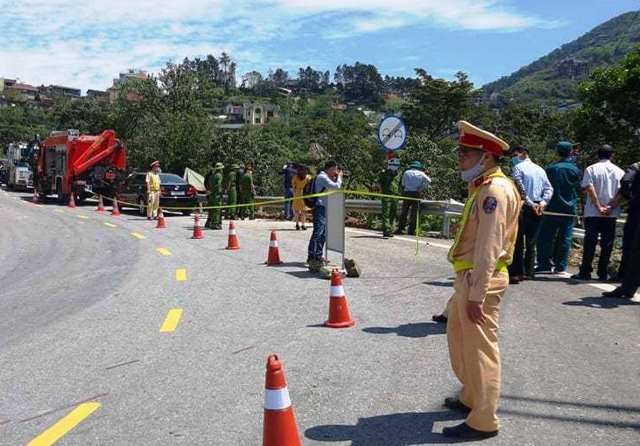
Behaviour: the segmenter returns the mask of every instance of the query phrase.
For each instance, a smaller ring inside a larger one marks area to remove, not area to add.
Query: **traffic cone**
[[[116,197],[114,197],[113,200],[112,210],[111,215],[115,217],[117,217],[121,215],[121,214],[118,207],[118,202]]]
[[[301,444],[293,409],[289,395],[285,376],[283,366],[277,355],[273,354],[268,357],[266,367],[265,390],[265,398],[263,428],[263,446],[300,446]]]
[[[75,197],[75,193],[72,192],[70,195],[69,200],[68,207],[72,208],[76,208]]]
[[[204,235],[201,227],[199,221],[199,214],[195,214],[194,217],[194,223],[193,234],[192,238],[195,239],[200,239],[204,238]]]
[[[272,231],[271,233],[269,246],[268,257],[266,264],[269,266],[279,265],[283,263],[280,258],[279,254],[279,250],[277,236],[276,232]]]
[[[345,328],[353,326],[355,322],[351,317],[348,306],[347,300],[345,294],[341,276],[337,269],[333,269],[331,275],[329,318],[324,325],[331,328]]]
[[[237,238],[235,223],[231,220],[229,225],[228,240],[228,246],[225,248],[228,250],[239,250],[240,248],[238,237]]]
[[[162,208],[159,208],[158,213],[156,229],[163,229],[167,228],[166,222],[164,217],[163,214]]]
[[[96,211],[96,212],[101,213],[103,213],[105,210],[104,206],[103,201],[102,195],[100,193],[99,198],[98,205]]]

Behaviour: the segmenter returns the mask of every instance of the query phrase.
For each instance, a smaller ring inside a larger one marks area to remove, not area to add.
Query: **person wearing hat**
[[[419,200],[422,196],[425,190],[432,180],[425,174],[421,162],[415,160],[409,164],[407,171],[403,174],[401,182],[402,195],[411,199],[403,200],[402,209],[396,234],[402,234],[407,224],[407,218],[410,210],[410,217],[408,235],[415,235],[417,221],[417,212],[420,204]]]
[[[255,197],[255,188],[253,180],[253,163],[246,163],[244,172],[239,181],[239,200],[240,204],[248,205],[250,206],[244,206],[239,208],[239,217],[243,220],[247,215],[251,221],[255,219],[255,208],[253,205]]]
[[[160,162],[157,160],[152,162],[150,166],[151,170],[147,173],[146,178],[147,200],[147,219],[149,220],[157,218],[157,216],[160,204],[160,195],[161,187],[159,171],[160,169]]]
[[[581,186],[587,195],[587,199],[584,208],[584,223],[585,231],[583,256],[579,272],[571,277],[576,280],[591,280],[592,267],[596,246],[599,240],[600,248],[600,255],[598,263],[597,274],[600,281],[605,282],[609,280],[608,271],[610,258],[615,240],[616,220],[620,215],[621,211],[618,202],[615,198],[620,188],[625,172],[611,161],[614,150],[610,145],[603,145],[598,151],[598,162],[587,167],[584,172]]]
[[[379,181],[382,194],[389,195],[398,195],[399,191],[398,178],[398,173],[400,166],[400,160],[397,158],[392,158],[387,161],[386,169],[381,172]],[[381,202],[382,204],[383,237],[393,237],[393,231],[395,222],[397,218],[397,200],[390,198],[382,198]]]
[[[226,183],[225,187],[227,195],[226,206],[234,206],[226,209],[226,215],[229,220],[235,220],[237,214],[237,210],[236,206],[237,202],[238,173],[239,165],[233,163],[226,177]]]
[[[500,393],[501,371],[497,334],[498,328],[499,305],[509,284],[507,268],[511,262],[517,236],[518,218],[521,207],[520,195],[514,183],[501,171],[498,164],[509,148],[506,142],[494,135],[461,120],[458,124],[459,133],[458,162],[462,178],[468,185],[469,197],[466,201],[456,237],[448,256],[456,274],[454,286],[455,291],[448,304],[447,338],[452,369],[463,386],[458,398],[445,398],[445,407],[466,414],[466,420],[458,426],[443,428],[443,435],[461,440],[478,440],[496,436],[499,429],[496,413]]]
[[[553,194],[554,190],[544,169],[533,162],[529,156],[527,147],[518,146],[511,149],[512,177],[523,195],[524,206],[520,216],[519,231],[514,254],[513,262],[509,269],[511,283],[517,283],[521,280],[534,278],[535,272],[536,247],[542,221],[542,215]]]
[[[577,202],[582,172],[575,163],[570,160],[575,144],[565,141],[557,143],[556,150],[559,160],[546,168],[546,174],[553,188],[554,193],[546,208],[548,212],[561,215],[543,215],[537,247],[537,267],[536,271],[562,273],[566,272],[568,264],[568,258],[572,243],[574,223],[577,210]]]
[[[207,189],[209,193],[208,198],[208,206],[213,208],[208,210],[208,217],[205,226],[208,228],[215,230],[222,230],[222,210],[218,207],[222,205],[223,174],[224,166],[222,163],[218,162],[215,166],[212,173],[209,177],[209,181],[207,185]]]

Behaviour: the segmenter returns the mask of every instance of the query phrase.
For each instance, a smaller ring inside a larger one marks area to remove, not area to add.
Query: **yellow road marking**
[[[78,215],[78,218],[88,220],[89,218],[88,216],[80,215]]]
[[[162,255],[165,256],[171,256],[172,254],[170,250],[166,248],[157,248],[157,252]]]
[[[65,211],[61,209],[54,209],[54,212],[61,213],[65,213]]]
[[[104,225],[112,228],[116,228],[117,226],[114,224],[108,222],[104,222]]]
[[[181,318],[183,310],[179,308],[170,309],[160,329],[161,334],[162,333],[174,332]]]
[[[87,402],[80,405],[41,434],[28,443],[27,446],[47,446],[52,445],[65,435],[96,410],[102,406],[99,402]]]
[[[186,281],[187,279],[187,274],[186,269],[182,268],[178,269],[177,268],[175,274],[176,280],[177,281]]]
[[[131,235],[136,238],[140,240],[142,240],[146,238],[143,234],[136,232],[131,232]]]

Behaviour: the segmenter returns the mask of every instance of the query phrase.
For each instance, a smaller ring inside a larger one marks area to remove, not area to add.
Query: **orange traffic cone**
[[[70,195],[68,205],[68,207],[72,208],[76,208],[75,197],[75,193],[72,192]]]
[[[355,322],[351,317],[348,306],[347,300],[345,294],[341,276],[337,269],[333,269],[331,276],[330,299],[329,317],[324,325],[331,328],[345,328],[353,326]]]
[[[195,214],[194,217],[194,221],[193,234],[192,238],[195,239],[200,239],[204,238],[204,235],[201,227],[199,221],[199,214]]]
[[[167,228],[166,222],[164,217],[163,214],[162,208],[159,208],[158,213],[156,229],[163,229]]]
[[[228,240],[228,246],[225,248],[228,250],[238,250],[240,249],[239,240],[237,236],[236,231],[235,223],[231,220],[229,225]]]
[[[105,211],[102,195],[100,193],[99,198],[98,205],[96,211],[97,212],[101,213]]]
[[[279,265],[283,263],[280,258],[279,254],[279,250],[277,236],[276,232],[272,231],[271,233],[269,246],[268,257],[266,264],[269,266]]]
[[[121,215],[121,214],[118,207],[118,202],[116,197],[113,198],[113,203],[111,215],[115,217],[117,217]]]
[[[265,391],[264,419],[263,424],[263,446],[300,446],[301,444],[296,423],[295,416],[289,395],[285,376],[282,364],[277,355],[273,354],[268,357],[266,368]]]

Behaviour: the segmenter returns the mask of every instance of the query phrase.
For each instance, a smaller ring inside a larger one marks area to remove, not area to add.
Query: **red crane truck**
[[[126,177],[126,149],[124,143],[117,139],[115,131],[111,130],[106,130],[98,136],[81,135],[75,130],[53,132],[41,144],[36,162],[36,172],[34,176],[34,185],[37,189],[40,196],[45,199],[48,195],[56,194],[60,203],[66,204],[73,192],[76,199],[80,201],[90,196],[92,192],[107,197],[112,197],[118,192]]]

